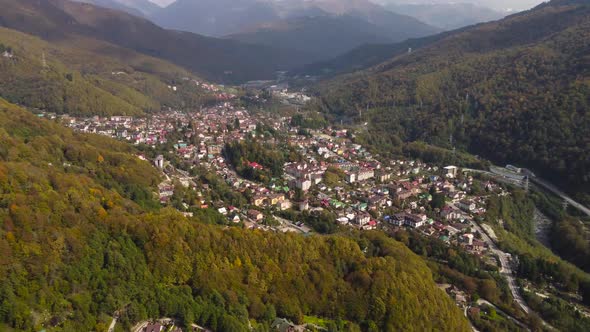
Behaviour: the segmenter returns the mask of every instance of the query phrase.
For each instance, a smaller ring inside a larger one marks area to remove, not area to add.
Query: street
[[[531,312],[530,308],[526,304],[519,291],[514,277],[513,272],[508,259],[508,255],[500,250],[488,235],[473,219],[468,219],[474,228],[476,230],[481,234],[482,238],[487,244],[492,252],[499,257],[500,263],[500,273],[505,276],[514,299],[521,308],[521,309],[527,313],[527,314]]]

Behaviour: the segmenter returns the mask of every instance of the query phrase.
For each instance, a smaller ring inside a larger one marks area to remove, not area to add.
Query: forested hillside
[[[331,319],[332,330],[357,330],[417,331],[432,330],[469,331],[467,322],[448,296],[436,288],[429,270],[422,260],[400,244],[379,233],[354,234],[347,236],[303,236],[219,228],[184,218],[173,210],[159,210],[150,195],[160,178],[155,169],[135,156],[132,148],[107,138],[75,134],[55,123],[40,119],[13,105],[0,100],[0,221],[0,330],[35,331],[74,331],[105,330],[116,310],[121,314],[118,328],[128,328],[139,320],[167,316],[176,317],[186,324],[196,322],[215,331],[248,331],[249,323],[258,331],[266,330],[276,315],[301,322],[305,314]]]
[[[362,109],[362,122],[369,121],[369,129],[365,139],[386,151],[396,151],[402,141],[423,141],[448,148],[455,147],[490,158],[499,163],[513,163],[531,168],[574,191],[588,191],[590,187],[590,142],[587,134],[590,130],[589,96],[590,84],[589,72],[590,18],[590,1],[554,1],[530,11],[512,16],[502,21],[481,25],[456,33],[410,54],[403,54],[370,69],[327,82],[319,87],[321,99],[318,108],[335,117],[350,118],[357,121]]]
[[[47,42],[35,37],[9,29],[0,28],[0,43],[10,49],[9,56],[0,56],[0,70],[2,77],[0,84],[0,96],[12,102],[57,113],[66,113],[74,115],[137,115],[149,110],[160,110],[162,106],[187,107],[199,105],[205,97],[205,93],[201,91],[191,82],[181,79],[194,77],[191,73],[172,64],[106,43],[84,38],[77,38],[74,44],[55,42]],[[170,89],[169,85],[179,86],[176,92]]]
[[[191,33],[163,29],[147,20],[126,13],[68,0],[0,0],[0,26],[16,30],[39,37],[47,41],[59,43],[74,47],[86,46],[90,48],[94,45],[76,45],[77,40],[82,37],[95,42],[94,47],[101,42],[106,42],[124,49],[165,60],[187,69],[202,77],[211,80],[230,82],[240,82],[258,79],[274,79],[276,70],[286,70],[315,59],[299,52],[264,46],[244,44],[235,41],[205,37]]]

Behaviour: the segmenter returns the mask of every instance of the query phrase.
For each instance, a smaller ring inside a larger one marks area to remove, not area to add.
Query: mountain
[[[389,37],[378,27],[360,18],[348,15],[341,16],[323,16],[295,18],[278,21],[260,26],[253,31],[227,36],[231,39],[254,44],[279,46],[313,54],[322,59],[332,58],[365,43],[386,43],[390,41]]]
[[[136,8],[122,4],[116,0],[72,0],[78,2],[90,4],[101,7],[108,8],[129,13],[130,14],[136,16],[144,17],[144,13],[140,10]]]
[[[272,3],[253,0],[178,0],[154,14],[151,18],[161,26],[172,29],[191,32],[209,36],[214,36],[219,37],[234,33],[245,27],[268,22],[276,20],[280,18]]]
[[[482,6],[486,8],[490,8],[498,12],[507,13],[513,13],[530,9],[544,1],[540,0],[516,0],[518,1],[510,0],[462,0],[458,1],[446,0],[376,0],[374,1],[385,6],[390,5],[440,5],[457,4],[470,4],[478,6]]]
[[[147,17],[153,14],[162,8],[148,0],[75,0],[75,1],[92,4],[97,6],[123,11],[136,16],[140,16]]]
[[[393,57],[410,52],[412,52],[422,47],[429,45],[438,40],[445,38],[450,33],[442,33],[436,35],[414,39],[409,39],[403,42],[387,44],[364,44],[340,55],[327,60],[320,61],[306,65],[300,68],[296,68],[288,73],[291,77],[303,75],[318,76],[325,78],[336,76],[336,75],[348,73],[368,68],[381,63]]]
[[[300,324],[306,316],[323,317],[338,331],[360,331],[360,326],[370,326],[377,330],[413,330],[470,331],[469,323],[450,297],[438,288],[425,261],[400,243],[380,232],[370,232],[333,236],[310,236],[245,230],[240,228],[211,225],[206,212],[189,219],[173,209],[159,208],[152,195],[161,179],[159,172],[147,162],[136,157],[139,151],[127,144],[100,136],[75,133],[54,121],[40,119],[29,112],[0,99],[0,212],[3,222],[0,228],[0,331],[60,330],[65,331],[107,331],[114,314],[117,318],[117,329],[129,331],[137,322],[156,317],[173,317],[184,327],[194,323],[215,331],[250,331],[253,326],[267,331],[277,316]]]
[[[367,43],[389,43],[401,41],[409,38],[426,36],[435,33],[437,30],[412,18],[388,12],[382,8],[377,8],[357,9],[351,7],[350,11],[344,11],[349,7],[342,7],[332,8],[332,13],[326,12],[330,7],[325,5],[320,8],[321,2],[317,2],[317,7],[305,7],[308,11],[315,8],[322,14],[284,19],[253,27],[242,32],[228,36],[228,38],[250,43],[279,46],[313,54],[323,59],[332,58]]]
[[[587,134],[590,130],[589,96],[590,92],[590,48],[590,0],[554,1],[492,23],[482,24],[454,32],[411,53],[399,54],[380,64],[356,73],[335,78],[319,85],[318,90],[321,97],[319,109],[335,117],[358,120],[359,109],[370,109],[363,113],[363,122],[369,122],[370,129],[364,139],[387,152],[401,151],[400,142],[422,141],[448,148],[456,147],[489,158],[498,163],[511,163],[528,167],[575,192],[590,192],[590,151]]]
[[[290,48],[315,54],[334,56],[366,42],[395,42],[414,37],[419,37],[435,33],[439,30],[410,17],[393,13],[367,0],[347,0],[343,1],[325,0],[313,0],[309,1],[297,0],[273,1],[239,0],[208,1],[180,0],[153,15],[154,21],[165,27],[215,36],[227,36],[233,39],[267,45],[274,45],[284,48]]]
[[[188,69],[208,79],[223,82],[241,82],[250,80],[275,78],[275,71],[284,70],[307,63],[315,57],[289,50],[285,50],[256,45],[249,45],[234,41],[211,38],[185,32],[166,30],[144,19],[121,12],[81,3],[59,0],[36,1],[32,0],[0,0],[0,4],[3,9],[0,13],[0,25],[9,28],[38,36],[48,41],[65,43],[75,41],[79,36],[105,42],[150,56],[163,59]]]
[[[0,57],[0,71],[2,75],[0,82],[0,96],[14,103],[61,114],[86,115],[139,115],[147,111],[160,110],[164,105],[177,108],[186,107],[196,107],[205,101],[205,94],[188,81],[183,80],[184,77],[198,79],[188,71],[165,61],[147,56],[103,42],[82,37],[66,42],[47,42],[39,38],[6,28],[0,28],[0,43],[2,47],[11,49],[10,57]],[[170,90],[169,85],[178,86],[177,92]]]
[[[505,14],[491,9],[473,4],[465,3],[443,3],[439,4],[392,4],[385,7],[394,12],[410,16],[430,25],[446,30],[451,30],[483,22],[491,21],[503,18]]]
[[[162,8],[149,0],[114,0],[128,7],[134,8],[140,11],[147,17],[148,17],[158,11]]]

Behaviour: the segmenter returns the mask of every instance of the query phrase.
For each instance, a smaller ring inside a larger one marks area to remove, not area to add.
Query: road
[[[550,191],[564,200],[569,204],[574,207],[581,211],[590,217],[590,209],[580,203],[577,202],[564,193],[556,187],[550,183],[539,178],[535,177],[531,177],[531,181],[540,186]]]
[[[295,225],[292,221],[273,215],[274,218],[281,223],[281,226],[286,228],[287,229],[291,229],[296,230],[304,234],[310,233],[311,229],[308,227],[304,225],[299,226]]]
[[[117,319],[117,317],[113,317],[113,319],[108,329],[108,332],[113,332],[116,325]]]
[[[479,305],[485,304],[493,308],[499,313],[503,315],[509,319],[522,328],[527,329],[525,330],[529,331],[528,327],[523,323],[502,310],[495,305],[488,301],[484,299],[478,299],[476,303]]]
[[[528,314],[532,311],[530,309],[526,304],[520,293],[514,277],[512,269],[509,263],[508,254],[500,250],[499,249],[496,244],[488,235],[473,219],[468,219],[474,228],[476,230],[481,234],[482,238],[488,245],[490,249],[493,253],[499,257],[500,263],[500,273],[507,279],[510,290],[514,299],[524,312]]]
[[[551,192],[557,196],[564,200],[570,205],[576,208],[584,213],[590,217],[590,209],[582,204],[574,200],[552,184],[540,178],[533,175],[529,172],[529,180],[533,183]],[[527,174],[521,175],[515,175],[514,177],[507,176],[508,172],[509,171],[503,172],[503,168],[496,166],[492,166],[492,170],[496,170],[493,172],[482,170],[478,170],[465,168],[463,170],[471,172],[485,174],[499,181],[508,183],[522,187],[522,182],[518,179],[520,176],[525,177],[523,176]]]

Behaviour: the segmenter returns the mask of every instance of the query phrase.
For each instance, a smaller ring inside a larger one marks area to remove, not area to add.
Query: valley
[[[502,2],[471,4],[355,0],[213,1],[177,0],[165,5],[143,0],[0,0],[0,203],[0,331],[212,331],[584,331],[590,328],[590,172],[588,93],[590,3],[586,0],[554,0],[514,14]]]

